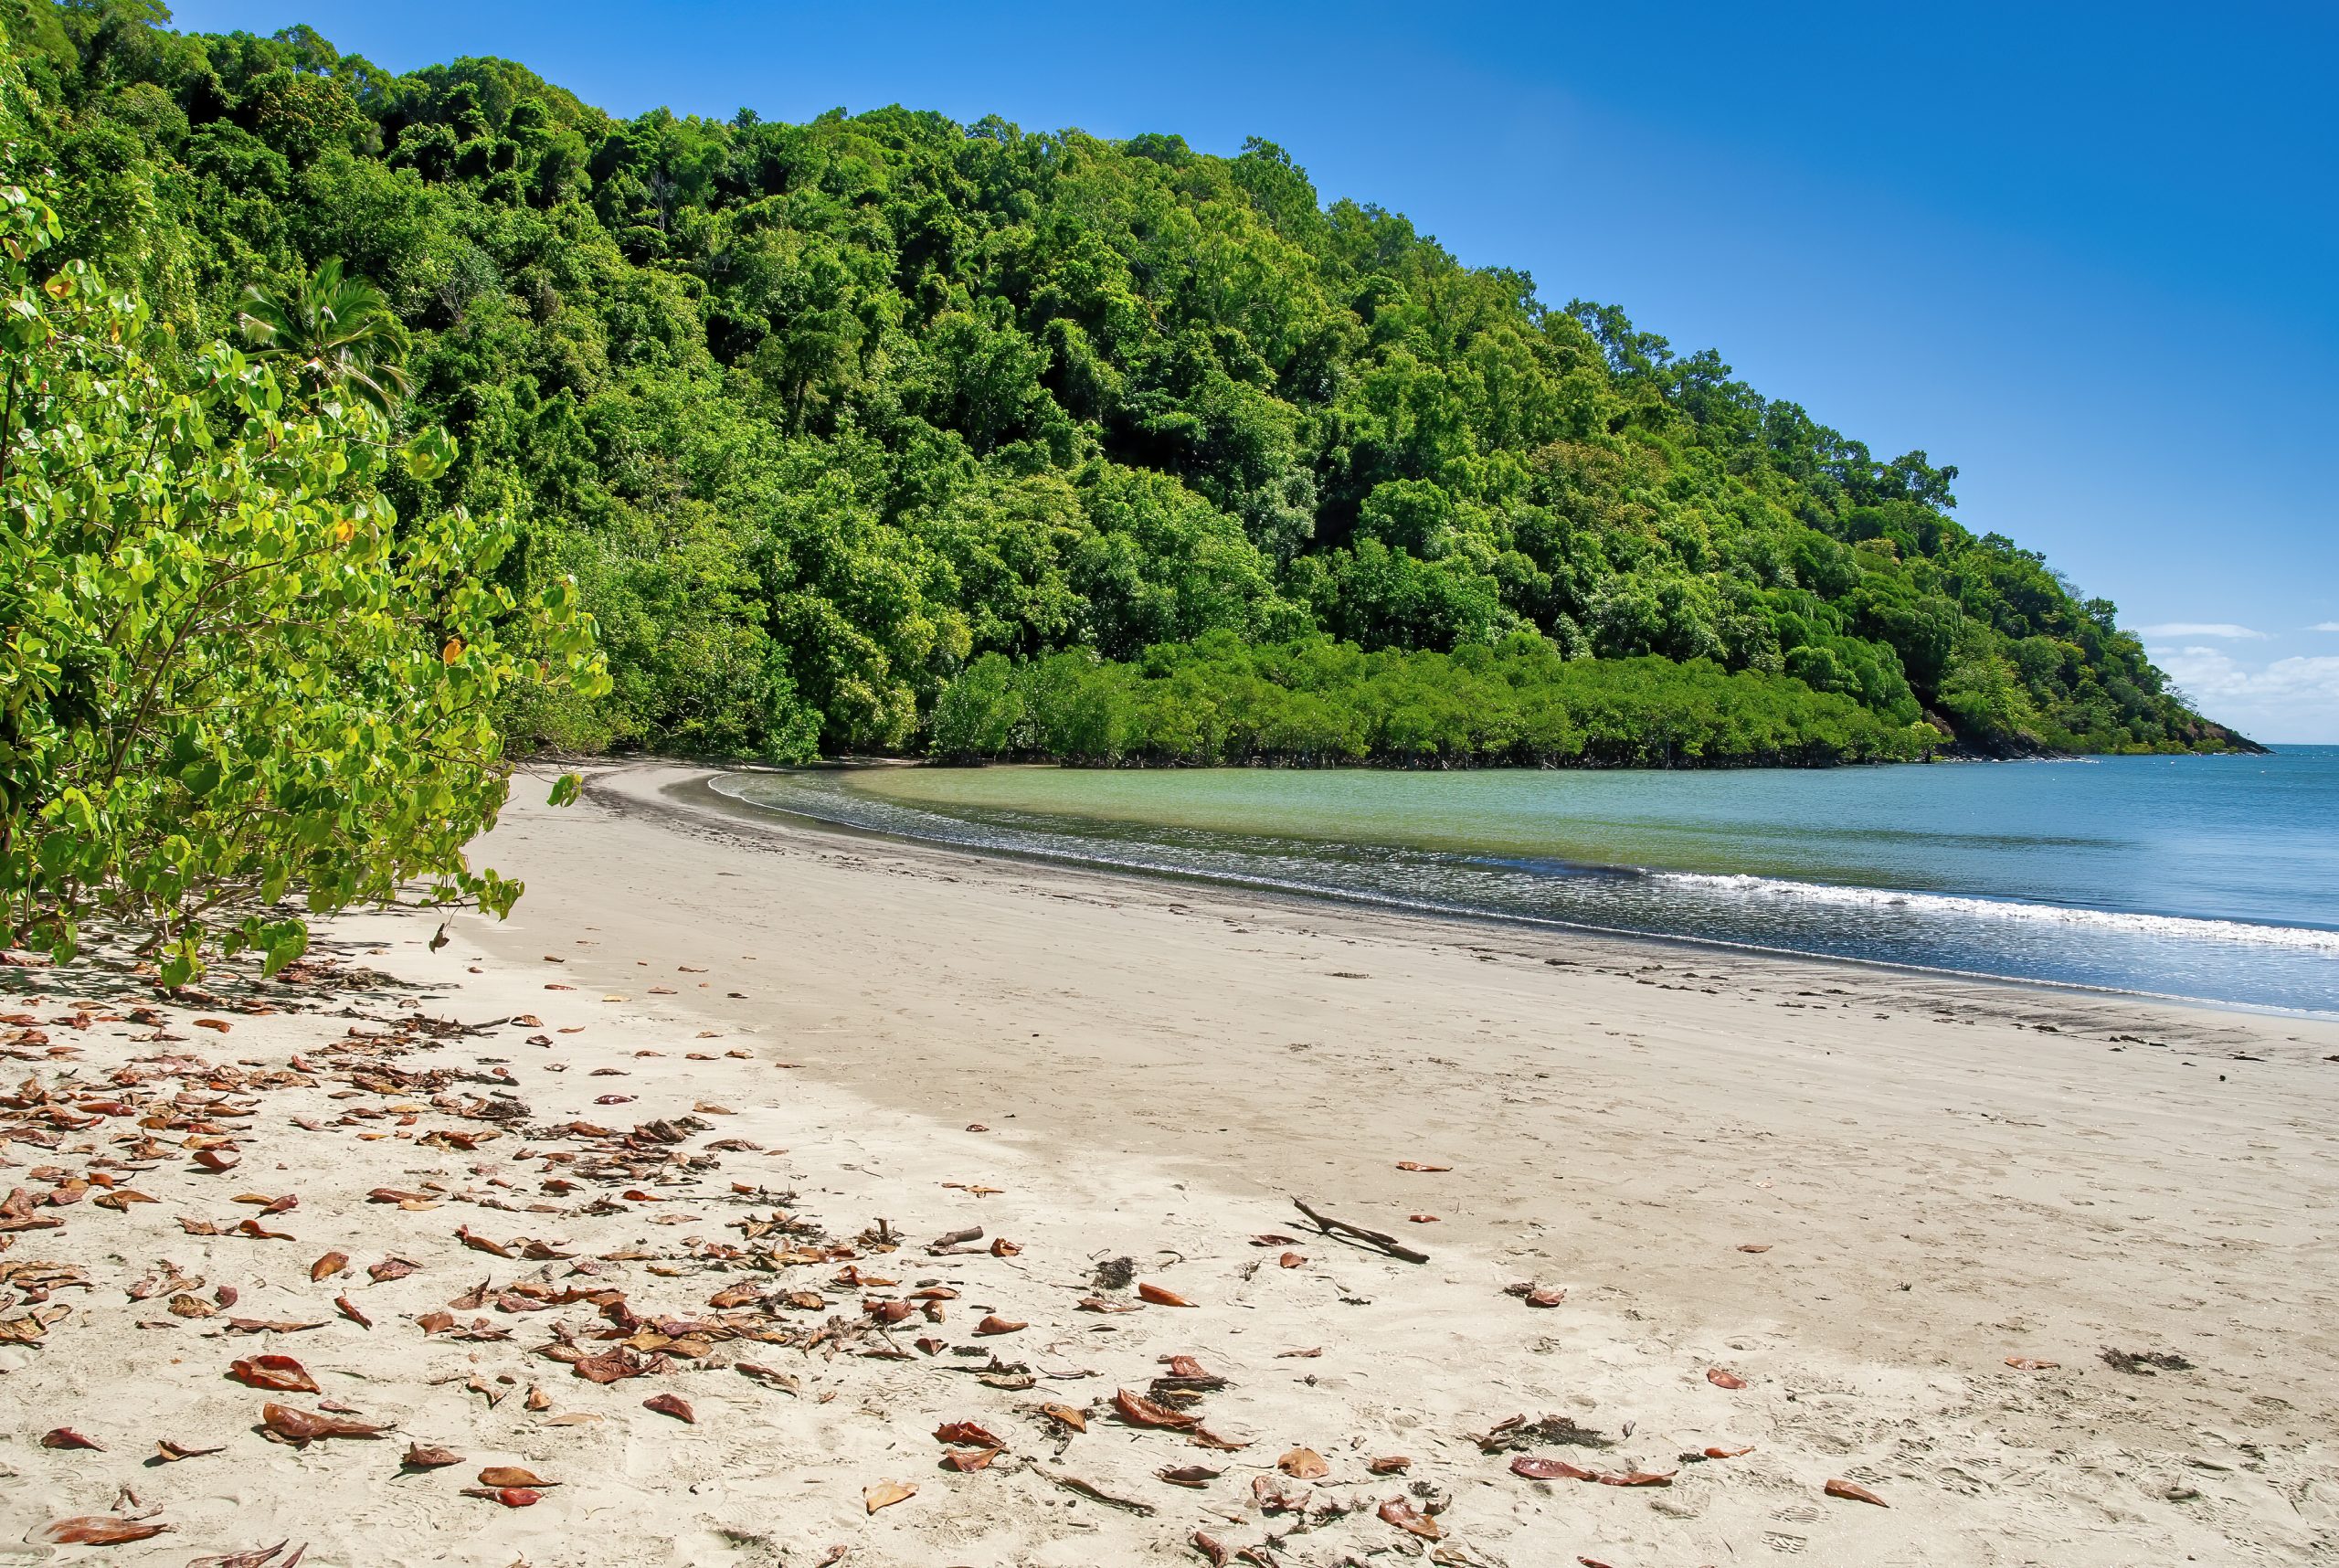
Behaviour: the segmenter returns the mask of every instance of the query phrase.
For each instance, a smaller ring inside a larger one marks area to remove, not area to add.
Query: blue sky
[[[1286,146],[1323,191],[1402,210],[1468,261],[1526,268],[1548,301],[1610,300],[1684,351],[1714,345],[1744,378],[1889,454],[1917,447],[1958,466],[1962,520],[2042,550],[2088,592],[2113,598],[2168,671],[2212,714],[2270,741],[2339,743],[2339,532],[2329,468],[2339,420],[2339,141],[2327,72],[2339,55],[2339,6],[2325,5],[900,5],[225,0],[175,7],[179,26],[268,32],[299,20],[395,70],[467,54],[505,55],[619,115],[658,107],[725,117],[744,105],[772,120],[897,103],[1116,137],[1159,130],[1227,154],[1254,133]]]

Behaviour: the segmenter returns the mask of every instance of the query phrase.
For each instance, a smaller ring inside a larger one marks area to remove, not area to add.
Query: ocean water
[[[744,801],[878,832],[1400,906],[2290,1011],[2339,1014],[2339,747],[2299,747],[2264,757],[2099,759],[1811,770],[1652,771],[1100,770],[1039,768],[847,769],[727,775],[716,787]]]

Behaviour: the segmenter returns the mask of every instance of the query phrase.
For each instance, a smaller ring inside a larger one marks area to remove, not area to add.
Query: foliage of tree
[[[475,519],[460,506],[398,514],[383,492],[393,477],[416,485],[443,475],[456,449],[436,428],[393,444],[381,411],[342,382],[302,372],[291,397],[271,370],[219,340],[186,348],[82,259],[47,271],[62,234],[55,212],[16,185],[0,189],[0,936],[69,957],[91,920],[149,937],[165,984],[184,981],[209,950],[259,948],[274,969],[304,950],[302,915],[412,897],[507,910],[520,886],[465,860],[464,844],[495,820],[510,774],[494,715],[508,691],[552,679],[588,695],[606,683],[592,652],[592,621],[563,581],[522,597],[491,577],[519,535],[509,519]]]
[[[1791,677],[1650,655],[1568,661],[1548,640],[1525,631],[1451,652],[1367,650],[1317,635],[1284,643],[1252,643],[1222,630],[1191,644],[1161,644],[1121,663],[1074,649],[1016,664],[995,653],[980,656],[940,694],[932,723],[933,751],[947,761],[1048,756],[1087,764],[1681,767],[1825,764],[1917,759],[1938,746],[1939,734],[1924,723],[1897,723],[1847,696],[1818,692]]]
[[[939,746],[980,706],[967,673],[987,655],[1042,663],[1072,650],[1126,663],[1216,633],[1281,646],[1324,634],[1369,652],[1464,654],[1529,635],[1566,662],[1662,660],[1761,678],[1710,689],[1747,695],[1790,682],[1858,707],[1893,735],[1920,721],[1980,752],[2218,748],[2239,739],[2191,712],[2102,600],[2081,599],[2037,556],[1953,520],[1955,471],[1918,451],[1889,459],[1738,381],[1712,351],[1682,355],[1608,304],[1548,305],[1523,272],[1466,265],[1393,212],[1320,196],[1290,155],[1261,141],[1221,158],[1165,134],[1111,141],[891,108],[797,123],[603,113],[509,60],[467,58],[396,77],[299,27],[271,37],[175,34],[133,0],[6,0],[31,109],[16,156],[70,217],[75,254],[128,280],[190,344],[224,331],[249,284],[280,302],[302,298],[331,260],[376,281],[408,336],[413,415],[456,431],[464,454],[443,477],[393,486],[401,504],[508,509],[522,532],[499,579],[516,591],[569,575],[609,631],[615,687],[604,700],[529,688],[506,699],[506,718],[525,740],[587,748],[661,746],[768,756]]]
[[[255,360],[277,365],[280,379],[309,394],[333,388],[356,397],[386,417],[395,403],[408,395],[411,387],[399,362],[407,346],[406,335],[383,292],[369,281],[345,275],[339,258],[325,260],[312,277],[296,281],[280,300],[254,285],[248,285],[236,320]]]

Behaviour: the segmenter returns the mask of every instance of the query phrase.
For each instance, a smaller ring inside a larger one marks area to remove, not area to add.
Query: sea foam
[[[2235,920],[2103,910],[2034,902],[1806,882],[1740,874],[1652,872],[1653,879],[1690,888],[1791,903],[2015,921],[2037,921],[2169,938],[2240,943],[2339,954],[2339,930],[2253,923]]]

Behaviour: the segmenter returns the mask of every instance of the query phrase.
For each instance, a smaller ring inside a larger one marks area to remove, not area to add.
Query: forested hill
[[[0,0],[20,74],[8,173],[59,208],[68,250],[138,290],[190,345],[229,332],[248,283],[283,296],[330,258],[382,286],[407,329],[408,422],[445,421],[462,450],[426,501],[512,512],[526,531],[507,574],[574,574],[599,623],[617,689],[510,714],[521,744],[657,747],[796,758],[818,748],[1098,758],[1665,761],[1910,757],[1949,742],[1985,754],[2247,746],[2188,710],[2102,599],[2083,599],[2034,553],[1953,520],[1954,471],[1915,452],[1888,460],[1738,381],[1711,351],[1679,357],[1612,306],[1545,304],[1524,272],[1465,266],[1396,213],[1319,196],[1281,148],[1206,156],[1170,134],[1114,142],[895,109],[791,123],[606,115],[514,63],[474,58],[394,77],[301,27],[271,38],[173,33],[154,4]]]

